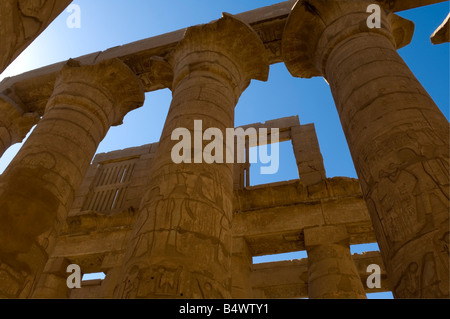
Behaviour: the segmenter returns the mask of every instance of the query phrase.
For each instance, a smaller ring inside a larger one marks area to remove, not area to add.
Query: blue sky
[[[81,28],[67,28],[66,21],[71,13],[64,12],[2,73],[0,79],[50,64],[180,29],[192,25],[209,22],[220,17],[222,12],[239,13],[279,2],[275,0],[195,0],[191,1],[179,0],[162,1],[158,0],[74,0],[73,4],[79,5],[81,10]],[[322,78],[304,79],[293,78],[287,71],[283,63],[271,66],[268,82],[254,81],[243,94],[236,108],[235,122],[236,126],[289,116],[298,115],[302,124],[314,123],[317,133],[328,177],[340,176],[357,177],[328,85]],[[449,115],[449,44],[432,45],[429,38],[449,12],[448,2],[398,13],[403,17],[414,21],[416,25],[415,33],[411,44],[399,50],[399,53],[448,119]],[[112,128],[98,149],[99,153],[156,142],[160,136],[171,100],[171,92],[167,89],[146,94],[145,106],[128,114],[121,126]],[[259,176],[256,164],[251,168],[251,185],[299,178],[290,142],[280,144],[280,171],[275,175]],[[9,149],[0,160],[0,174],[21,146],[17,144]],[[301,258],[302,254],[297,253],[279,258]],[[354,253],[368,249],[354,247]],[[391,297],[383,293],[382,297]]]

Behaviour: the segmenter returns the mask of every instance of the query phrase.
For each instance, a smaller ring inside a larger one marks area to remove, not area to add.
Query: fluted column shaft
[[[118,60],[111,60],[92,66],[81,66],[75,61],[71,61],[63,68],[56,81],[54,91],[47,105],[44,116],[0,179],[0,251],[1,268],[5,268],[5,275],[16,284],[9,283],[9,288],[4,282],[0,283],[0,294],[9,297],[25,297],[35,278],[41,271],[53,246],[57,230],[65,219],[78,187],[84,176],[99,144],[106,134],[110,126],[120,123],[124,115],[130,110],[141,105],[145,97],[140,82],[127,66]],[[10,289],[6,291],[1,288]]]
[[[412,298],[449,297],[449,123],[436,105],[395,50],[413,36],[411,23],[394,15],[382,12],[382,25],[380,29],[368,29],[365,22],[368,16],[366,12],[368,1],[343,1],[336,5],[326,7],[324,1],[308,1],[315,9],[306,10],[304,5],[297,3],[290,25],[291,29],[285,41],[286,57],[294,75],[305,77],[323,75],[329,83],[374,227],[393,292],[395,297]],[[295,40],[294,31],[315,25],[316,36],[307,43],[315,49],[298,50],[303,62],[296,62],[294,53],[301,41],[290,47],[288,38]],[[306,25],[296,25],[291,23],[302,15]]]
[[[267,79],[268,65],[262,41],[250,27],[230,15],[226,15],[216,22],[189,28],[170,59],[174,69],[173,98],[152,167],[150,185],[133,229],[125,260],[121,282],[116,290],[116,296],[123,298],[216,298],[231,297],[231,233],[233,181],[231,163],[195,163],[192,155],[192,163],[175,164],[171,157],[171,150],[178,141],[171,139],[172,132],[179,127],[188,129],[192,137],[210,128],[217,128],[225,134],[227,128],[234,128],[234,108],[242,92],[253,78]],[[194,132],[194,120],[202,120],[202,131]]]

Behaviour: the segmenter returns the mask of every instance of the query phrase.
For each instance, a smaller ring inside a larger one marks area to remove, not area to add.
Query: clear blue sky
[[[192,25],[209,22],[220,17],[222,12],[238,13],[279,2],[275,0],[172,0],[168,1],[152,0],[73,0],[81,9],[81,28],[69,29],[66,24],[69,13],[63,12],[10,66],[0,77],[10,76],[50,64],[176,30]],[[236,108],[236,126],[289,116],[298,115],[302,124],[311,123],[315,125],[328,177],[340,176],[357,177],[328,85],[322,78],[304,79],[293,78],[287,71],[283,63],[271,65],[269,81],[265,82],[254,81],[243,94]],[[432,45],[429,38],[449,12],[448,2],[398,13],[403,17],[414,21],[416,25],[414,37],[410,45],[398,51],[448,119],[449,115],[449,44]],[[146,100],[143,107],[128,114],[121,126],[112,128],[99,147],[98,153],[158,142],[171,100],[171,92],[167,89],[146,94]],[[251,168],[251,185],[299,178],[290,142],[280,144],[280,169],[277,175],[259,176],[256,164]],[[0,160],[0,174],[21,146],[16,144],[8,150]],[[292,254],[280,258],[300,258],[303,254]],[[354,253],[368,248],[355,248]],[[275,260],[271,258],[257,261]],[[381,297],[390,297],[384,293]]]

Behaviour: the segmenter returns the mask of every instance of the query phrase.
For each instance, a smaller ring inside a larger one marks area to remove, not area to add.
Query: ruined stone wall
[[[348,178],[326,178],[322,168],[322,176],[312,183],[310,172],[299,169],[301,179],[254,186],[235,185],[233,200],[232,298],[308,298],[308,259],[254,265],[251,257],[306,250],[304,230],[330,226],[343,226],[348,236],[348,245],[376,242],[375,236],[357,180]],[[113,298],[132,226],[146,188],[152,177],[149,173],[158,143],[96,155],[77,194],[65,225],[58,238],[55,248],[37,288],[36,296],[67,298]],[[282,140],[296,139],[292,150],[300,161],[316,158],[319,168],[323,166],[313,124],[299,125],[298,116],[249,125],[243,127],[279,127],[284,134]],[[357,270],[356,276],[367,292],[389,291],[389,286],[379,251],[353,256],[350,260]],[[83,273],[105,272],[105,279],[82,281],[82,289],[67,289],[65,279],[68,275],[63,268],[70,264],[79,265]],[[374,263],[383,267],[381,288],[373,290],[366,288],[367,266]],[[234,169],[235,178],[240,170]],[[301,180],[306,175],[306,182]],[[175,283],[168,282],[169,287]]]

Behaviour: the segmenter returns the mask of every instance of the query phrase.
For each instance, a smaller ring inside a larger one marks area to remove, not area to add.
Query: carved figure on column
[[[441,247],[435,244],[433,239],[448,234],[449,208],[449,124],[445,117],[395,50],[411,41],[414,24],[384,9],[381,13],[381,27],[370,29],[366,22],[368,15],[366,10],[371,1],[362,0],[352,1],[348,0],[338,1],[310,0],[297,2],[288,19],[283,39],[283,55],[287,67],[294,76],[302,77],[323,76],[329,83],[374,227],[392,287],[405,287],[394,290],[394,297],[414,298],[418,292],[406,287],[416,287],[416,285],[400,283],[412,272],[420,276],[422,295],[425,290],[428,296],[441,297],[449,295],[449,273],[448,262],[443,261],[448,254],[441,252]],[[438,281],[443,294],[433,288]],[[425,275],[423,269],[427,269],[427,273],[435,271],[435,275]],[[426,256],[433,256],[433,266]]]
[[[134,265],[139,265],[141,282],[137,294],[137,298],[216,298],[231,297],[231,229],[233,180],[231,164],[217,163],[210,164],[188,163],[175,164],[171,157],[171,151],[176,142],[171,140],[172,130],[182,127],[193,132],[194,120],[202,120],[204,129],[215,127],[223,130],[234,127],[234,108],[241,94],[250,83],[251,79],[268,80],[268,61],[263,43],[251,27],[231,15],[224,14],[222,18],[213,23],[187,28],[183,39],[167,58],[173,69],[173,98],[152,168],[150,184],[132,232],[124,263],[122,278],[126,278]],[[126,297],[122,292],[126,282],[122,281],[116,289],[117,297]]]

